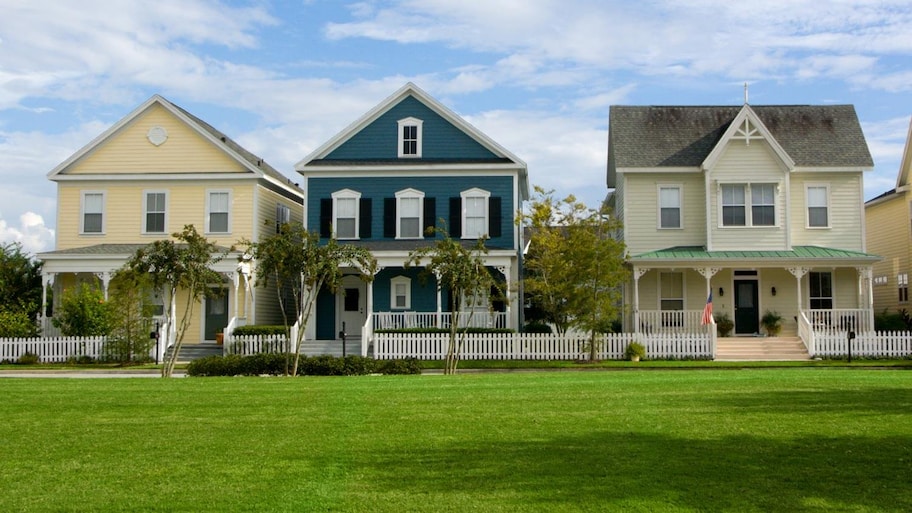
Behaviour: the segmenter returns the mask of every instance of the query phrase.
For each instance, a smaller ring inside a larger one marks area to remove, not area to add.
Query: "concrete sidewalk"
[[[140,370],[120,369],[76,369],[70,370],[58,369],[27,369],[17,370],[0,370],[0,378],[77,378],[81,379],[102,378],[161,378],[161,371],[156,369],[144,369]],[[173,374],[174,378],[181,378],[186,376],[185,370],[175,370]]]

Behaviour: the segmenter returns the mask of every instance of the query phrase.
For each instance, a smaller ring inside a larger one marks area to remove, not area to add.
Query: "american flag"
[[[710,292],[705,306],[702,314],[701,323],[703,325],[709,324],[713,322],[713,317],[712,292]]]

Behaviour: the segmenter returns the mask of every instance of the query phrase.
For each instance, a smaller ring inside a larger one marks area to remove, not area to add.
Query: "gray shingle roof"
[[[609,122],[609,181],[616,168],[645,167],[684,167],[699,166],[714,148],[742,107],[738,106],[611,106]],[[847,105],[813,106],[807,105],[787,105],[783,106],[750,106],[780,145],[799,167],[873,167],[873,162],[853,106]]]
[[[138,250],[147,246],[149,244],[100,244],[69,249],[52,251],[39,254],[39,259],[48,256],[121,256],[125,255],[132,256]],[[227,252],[230,248],[216,245],[217,252]]]

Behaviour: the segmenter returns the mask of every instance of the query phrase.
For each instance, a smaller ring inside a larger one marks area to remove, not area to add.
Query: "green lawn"
[[[912,511],[912,373],[904,370],[798,369],[619,371],[461,374],[457,376],[405,376],[340,378],[0,379],[0,511],[757,511]]]

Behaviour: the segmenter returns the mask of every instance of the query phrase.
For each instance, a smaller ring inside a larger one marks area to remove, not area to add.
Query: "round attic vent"
[[[150,128],[147,134],[147,138],[153,145],[158,146],[162,144],[167,140],[168,136],[167,131],[163,127],[159,126],[155,126]]]

